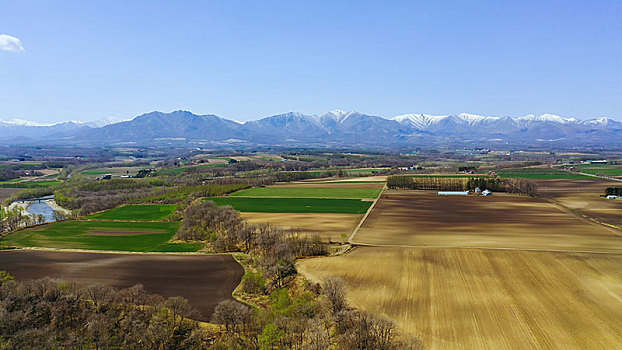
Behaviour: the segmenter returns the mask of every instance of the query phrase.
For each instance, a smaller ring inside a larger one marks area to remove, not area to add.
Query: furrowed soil
[[[282,227],[287,230],[298,230],[306,234],[319,234],[324,240],[343,241],[342,234],[349,236],[362,217],[362,214],[335,214],[293,213],[248,213],[242,213],[242,217],[247,220],[252,224],[263,224],[267,223]]]
[[[541,196],[554,200],[565,206],[597,220],[603,222],[618,226],[622,228],[622,200],[613,200],[600,197],[605,194],[606,187],[622,187],[622,182],[618,181],[611,181],[594,178],[583,180],[534,180],[538,186],[538,191]]]
[[[187,299],[201,314],[200,320],[209,321],[216,305],[225,300],[233,300],[231,294],[239,283],[244,273],[243,268],[229,255],[159,255],[90,253],[15,250],[13,251],[0,251],[0,270],[6,270],[18,280],[38,279],[46,276],[84,283],[101,283],[120,288],[130,287],[137,284],[143,284],[148,291],[166,297],[181,296]]]
[[[470,196],[438,196],[434,191],[385,191],[374,209],[353,239],[354,243],[377,245],[412,246],[513,248],[524,249],[622,252],[622,233],[618,230],[594,223],[586,219],[574,215],[568,210],[541,200],[523,196],[496,194],[492,197]]]
[[[620,349],[622,343],[622,255],[610,254],[587,254],[463,249],[361,247],[342,256],[304,260],[298,263],[298,270],[314,280],[322,280],[331,276],[341,276],[347,284],[349,301],[353,305],[393,319],[403,331],[420,337],[427,349]]]

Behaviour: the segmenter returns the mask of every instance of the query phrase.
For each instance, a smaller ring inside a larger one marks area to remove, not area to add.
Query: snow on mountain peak
[[[50,126],[53,124],[43,124],[26,120],[20,119],[13,119],[5,121],[0,119],[0,123],[1,122],[15,126]]]

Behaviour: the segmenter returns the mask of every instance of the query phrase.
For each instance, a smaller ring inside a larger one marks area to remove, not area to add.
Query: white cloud
[[[4,34],[0,34],[0,50],[2,51],[13,52],[24,52],[25,50],[22,45],[21,41],[17,38],[9,35]]]

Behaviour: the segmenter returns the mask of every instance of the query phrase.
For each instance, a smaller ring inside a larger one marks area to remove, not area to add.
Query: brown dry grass
[[[488,247],[530,249],[622,252],[622,236],[620,231],[600,225],[574,215],[564,208],[539,200],[523,196],[507,195],[496,195],[492,197],[458,196],[438,196],[435,192],[425,191],[385,191],[377,205],[355,237],[353,242],[376,245],[437,246],[464,247]]]
[[[324,279],[331,276],[342,276],[349,287],[349,298],[354,305],[391,318],[404,330],[421,338],[428,349],[620,349],[622,345],[622,255],[558,253],[470,249],[400,248],[378,248],[364,247],[342,256],[304,260],[299,263],[299,270],[313,278]]]
[[[241,214],[243,218],[248,220],[251,224],[263,224],[267,223],[282,227],[285,229],[298,229],[305,233],[318,234],[325,240],[342,241],[341,233],[349,236],[362,217],[362,215],[356,214],[329,214],[323,213],[319,214],[313,213],[253,213],[247,212]]]
[[[604,194],[607,187],[622,187],[622,182],[616,181],[611,181],[594,178],[595,179],[567,180],[534,180],[538,185],[538,191],[543,197],[552,199],[567,207],[580,212],[599,221],[622,227],[622,200],[609,200],[600,196]]]

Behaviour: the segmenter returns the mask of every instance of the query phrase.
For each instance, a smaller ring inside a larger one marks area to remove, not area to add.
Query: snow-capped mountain
[[[130,119],[123,119],[112,116],[107,116],[109,117],[104,117],[94,121],[88,122],[84,122],[84,125],[88,126],[92,128],[98,128],[122,122],[132,120]]]
[[[238,143],[273,146],[282,145],[337,147],[346,146],[379,146],[388,147],[451,143],[456,144],[481,144],[494,142],[508,144],[531,144],[544,142],[568,145],[622,145],[622,123],[605,117],[587,120],[581,120],[549,114],[512,117],[486,116],[465,113],[450,115],[405,114],[388,119],[352,111],[334,110],[323,114],[313,115],[291,112],[242,123],[224,119],[214,115],[198,115],[185,111],[178,111],[169,113],[153,112],[125,121],[111,117],[92,122],[68,122],[51,125],[45,125],[19,120],[0,122],[0,141],[30,143],[47,141],[68,144],[142,144],[146,145],[175,142],[210,144],[217,146],[225,144]]]

